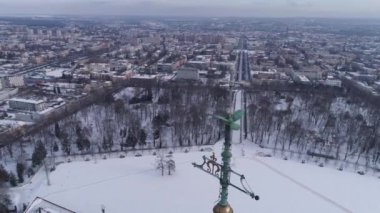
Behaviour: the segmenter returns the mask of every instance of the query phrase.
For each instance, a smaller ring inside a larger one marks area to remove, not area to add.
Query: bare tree
[[[163,154],[162,153],[158,153],[156,159],[155,163],[156,169],[160,171],[162,176],[164,176],[164,172],[166,165],[165,158]]]
[[[168,175],[170,175],[175,171],[176,165],[175,167],[175,162],[174,160],[170,158],[170,160],[169,158],[166,162],[167,169],[168,171]]]

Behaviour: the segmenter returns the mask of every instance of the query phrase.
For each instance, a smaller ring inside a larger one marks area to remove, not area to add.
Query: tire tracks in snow
[[[137,172],[132,173],[108,178],[102,180],[96,181],[90,183],[77,186],[71,187],[64,189],[51,192],[40,197],[45,198],[46,198],[50,196],[75,190],[79,190],[85,188],[103,183],[130,176],[152,172],[156,170],[155,168],[151,169],[148,169]],[[177,165],[181,165],[183,164],[193,162],[191,161],[187,161],[183,162],[177,163]]]
[[[313,189],[297,180],[284,173],[279,170],[275,168],[263,161],[254,156],[253,155],[253,160],[263,165],[275,173],[290,181],[298,186],[302,188],[325,201],[330,204],[336,207],[342,211],[343,212],[348,213],[352,213],[354,212],[347,208],[328,197]]]

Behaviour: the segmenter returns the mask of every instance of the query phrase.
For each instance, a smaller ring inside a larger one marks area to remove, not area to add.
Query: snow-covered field
[[[176,163],[176,172],[171,176],[162,177],[159,171],[155,170],[155,156],[145,155],[141,157],[111,158],[104,160],[76,161],[58,165],[56,170],[50,174],[51,186],[47,185],[45,173],[42,169],[32,178],[31,182],[21,187],[12,189],[12,199],[19,204],[32,201],[36,196],[42,197],[79,213],[100,213],[103,205],[107,213],[122,213],[131,212],[146,213],[150,212],[175,213],[211,212],[218,199],[219,187],[219,180],[193,167],[192,162],[202,163],[202,155],[210,156],[212,152],[193,152],[185,153],[181,150],[174,153],[174,159]],[[340,171],[333,167],[327,167],[321,168],[310,162],[303,164],[296,161],[267,157],[261,157],[271,153],[271,150],[262,149],[249,142],[232,145],[233,157],[232,168],[236,171],[244,174],[248,182],[256,194],[260,196],[260,200],[256,201],[244,194],[232,188],[230,189],[229,200],[235,212],[244,213],[258,212],[263,213],[333,213],[338,212],[373,213],[380,213],[380,205],[378,201],[380,196],[380,181],[377,174],[369,174],[361,176],[354,172]],[[241,92],[238,92],[235,99],[235,110],[241,109]],[[221,152],[221,141],[212,148],[218,157]],[[239,142],[240,131],[233,131],[233,141]],[[231,180],[239,186],[239,177],[231,175]]]
[[[200,163],[202,154],[210,155],[212,152],[191,152],[189,153],[174,153],[177,168],[174,175],[162,177],[158,171],[154,170],[155,157],[151,156],[119,158],[103,160],[65,163],[59,165],[56,170],[50,174],[51,186],[47,186],[44,171],[40,170],[32,180],[32,183],[19,188],[13,189],[13,197],[19,199],[19,203],[25,200],[31,201],[36,195],[81,213],[93,213],[100,212],[103,204],[106,208],[106,212],[116,213],[135,212],[167,212],[171,213],[210,212],[218,197],[218,180],[193,167],[190,162],[196,162]],[[234,152],[233,169],[244,174],[255,193],[259,195],[261,199],[256,201],[234,189],[230,189],[230,202],[236,212],[245,213],[257,212],[274,213],[284,212],[295,213],[347,212],[374,213],[380,212],[380,204],[378,200],[380,193],[380,180],[373,176],[361,176],[355,173],[340,171],[329,168],[320,168],[314,165],[304,164],[272,158],[259,157],[255,148],[245,145],[245,153],[242,157],[241,146],[237,145],[233,147]],[[215,152],[220,153],[220,143],[215,146]]]

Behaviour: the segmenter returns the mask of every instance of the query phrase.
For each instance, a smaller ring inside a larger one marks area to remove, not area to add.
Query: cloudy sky
[[[380,0],[0,0],[0,15],[94,15],[141,15],[164,16],[242,16],[265,17],[345,17],[380,18]]]

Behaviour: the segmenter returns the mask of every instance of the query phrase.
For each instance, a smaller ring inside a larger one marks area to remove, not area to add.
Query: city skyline
[[[227,213],[236,212],[295,213],[348,212],[379,212],[380,180],[380,34],[379,3],[369,0],[360,4],[350,0],[205,0],[162,0],[156,1],[116,0],[0,0],[0,212],[102,213],[199,212]]]
[[[258,0],[238,0],[234,1],[218,0],[209,0],[206,2],[198,0],[191,1],[185,0],[176,1],[174,0],[144,1],[132,0],[123,1],[119,0],[54,0],[20,0],[8,1],[0,0],[0,15],[10,16],[15,15],[114,15],[118,16],[123,15],[139,15],[162,16],[200,16],[204,17],[211,16],[223,17],[224,16],[247,17],[331,17],[343,18],[345,17],[354,18],[379,18],[380,2],[375,0],[364,0],[359,2],[352,0],[334,0],[330,1],[326,0],[274,0],[270,1]]]

